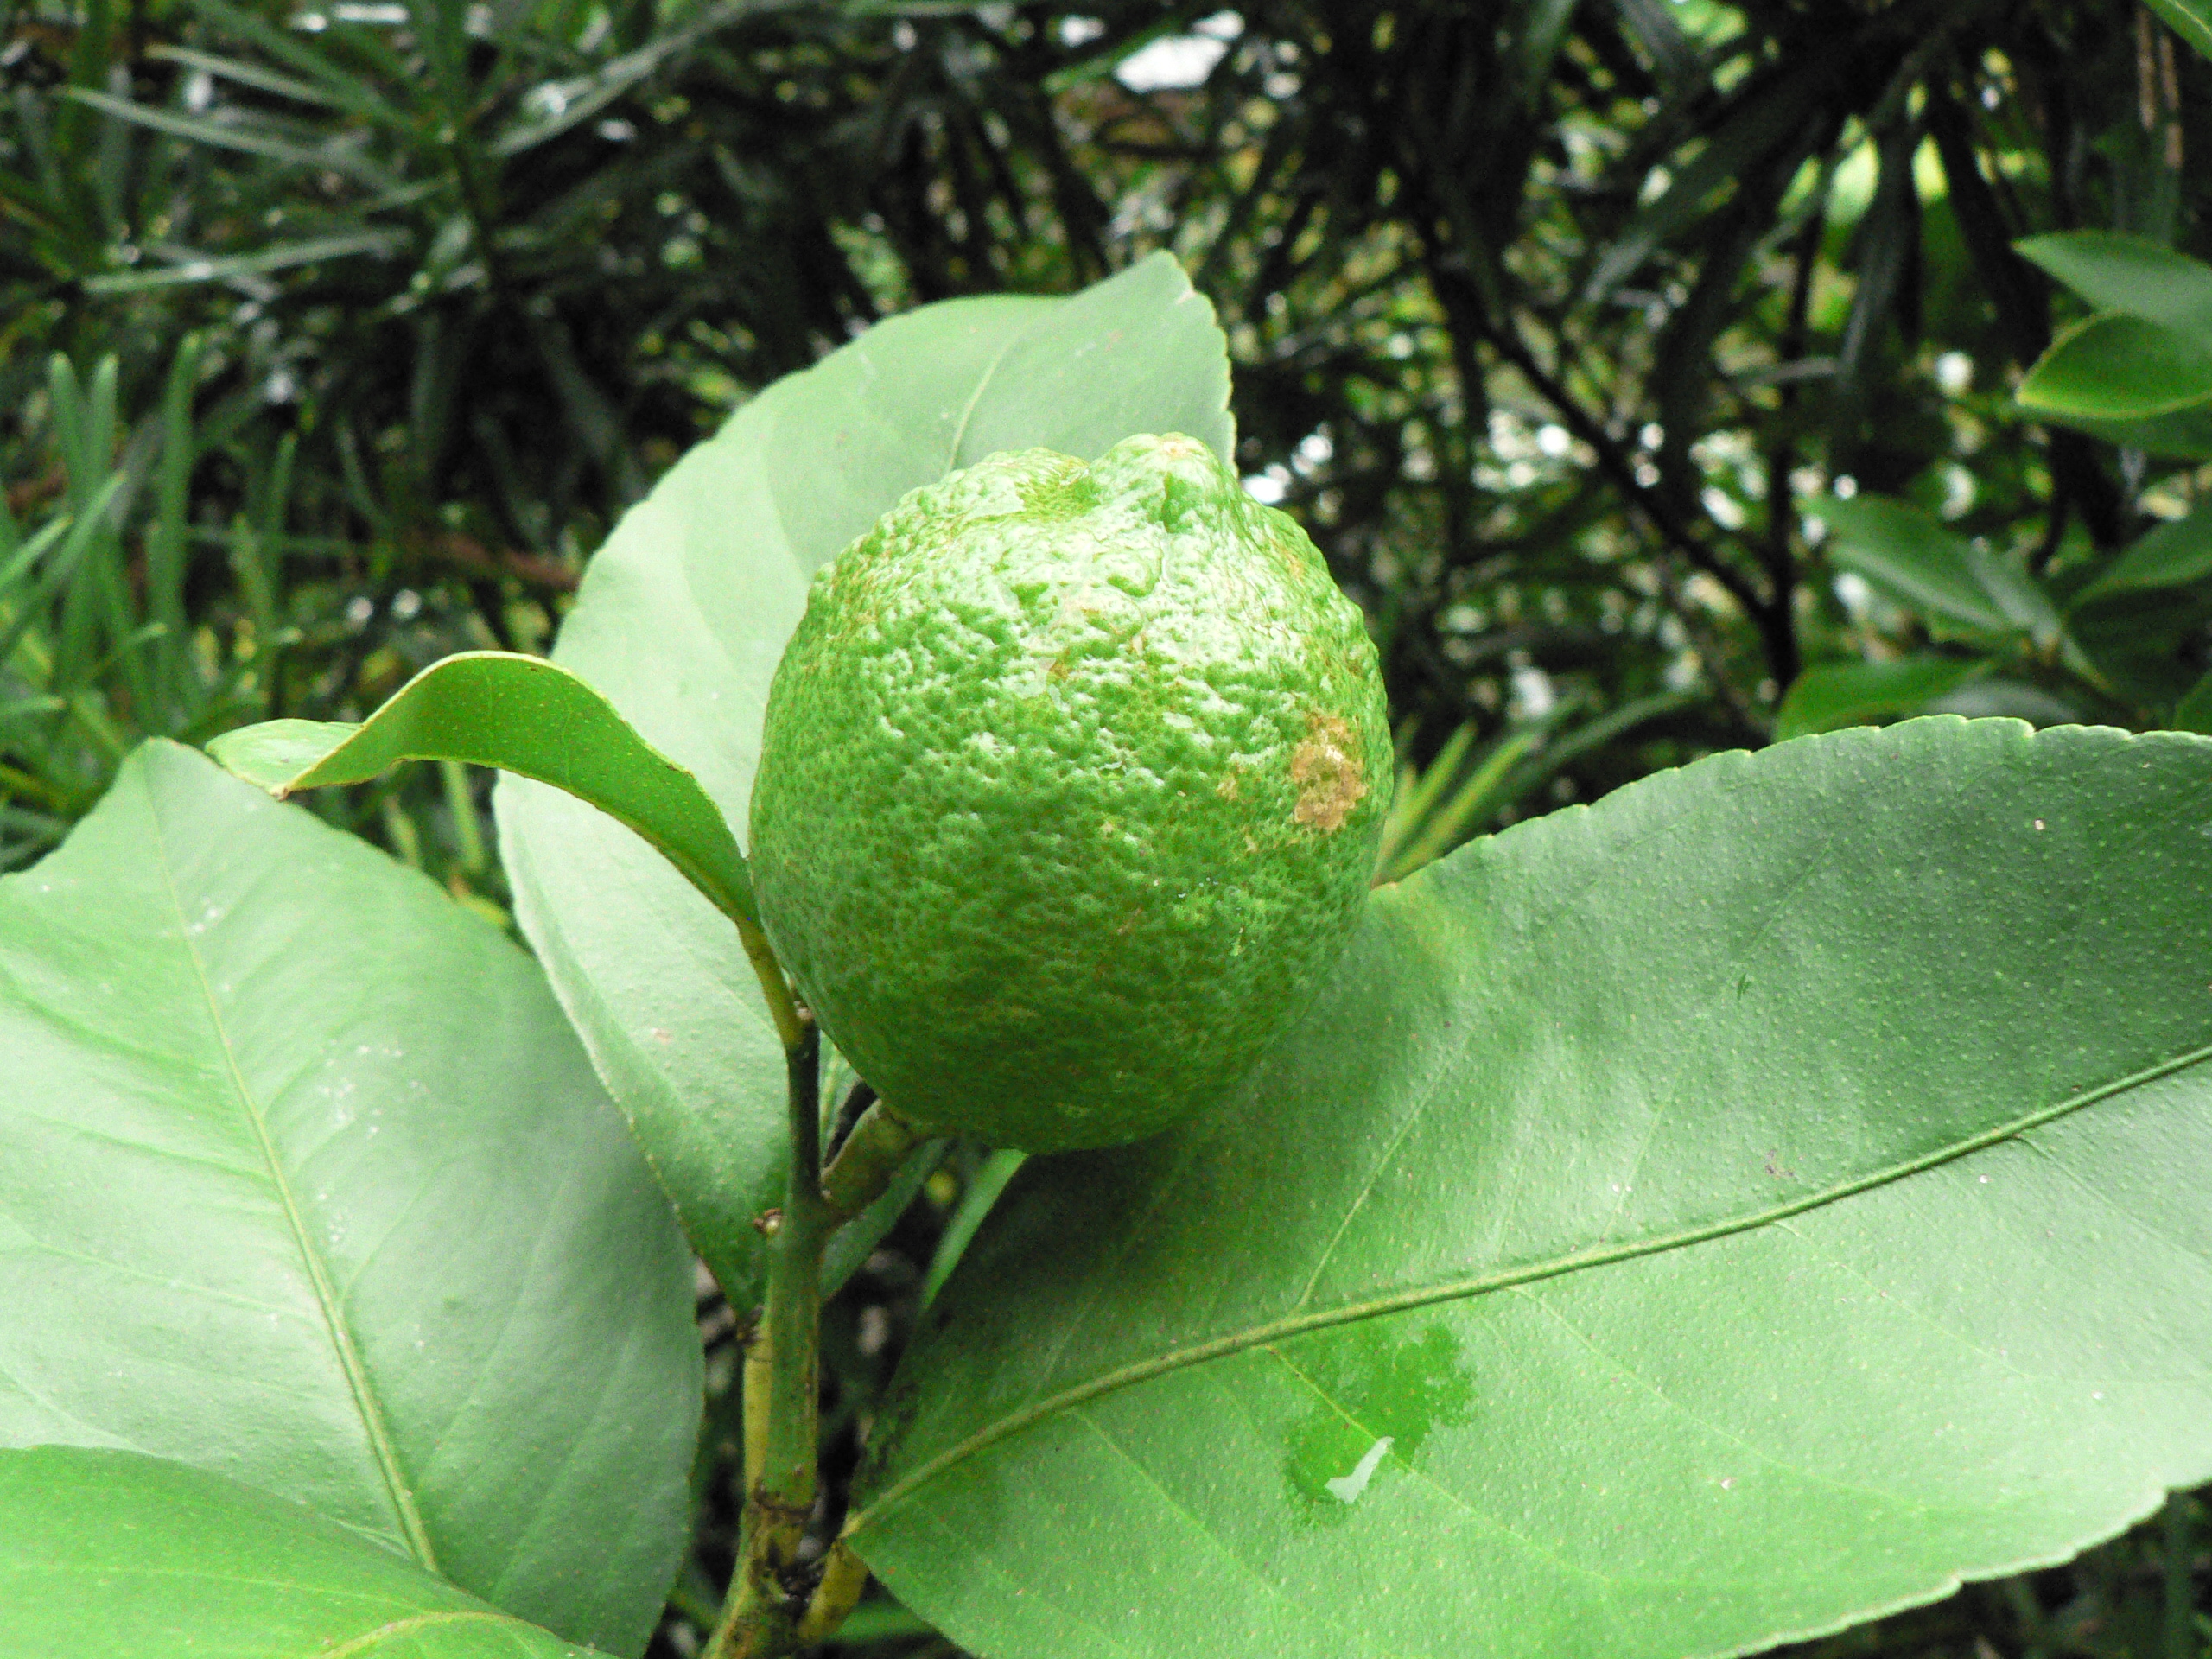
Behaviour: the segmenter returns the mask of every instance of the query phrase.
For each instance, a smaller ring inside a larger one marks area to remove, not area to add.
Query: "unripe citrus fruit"
[[[1292,519],[1253,500],[1203,443],[1183,436],[1126,439],[1091,466],[1044,449],[1000,454],[912,493],[821,571],[772,685],[751,815],[753,878],[767,934],[824,1029],[892,1109],[916,1124],[1038,1152],[1119,1143],[1158,1131],[1238,1082],[1317,989],[1356,925],[1387,805],[1392,756],[1376,654],[1357,613]]]

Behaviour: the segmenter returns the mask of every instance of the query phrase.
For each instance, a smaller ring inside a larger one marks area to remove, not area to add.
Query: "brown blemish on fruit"
[[[1309,736],[1293,753],[1289,774],[1299,792],[1293,815],[1294,823],[1310,825],[1323,833],[1332,833],[1342,826],[1358,801],[1369,791],[1359,756],[1360,742],[1356,731],[1342,717],[1315,712],[1308,714]]]

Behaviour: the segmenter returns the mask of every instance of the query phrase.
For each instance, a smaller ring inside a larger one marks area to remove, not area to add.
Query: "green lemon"
[[[753,873],[766,931],[823,1028],[893,1110],[918,1125],[1039,1152],[1120,1143],[1158,1131],[1237,1083],[1318,989],[1357,924],[1388,802],[1392,754],[1376,654],[1359,616],[1294,521],[1252,499],[1203,443],[1173,435],[1130,437],[1091,465],[1043,449],[999,454],[912,493],[818,573],[769,696],[751,817]]]

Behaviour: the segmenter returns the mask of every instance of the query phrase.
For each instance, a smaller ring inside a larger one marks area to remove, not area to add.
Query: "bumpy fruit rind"
[[[1202,443],[1178,435],[1126,439],[1091,466],[1043,449],[1000,454],[912,493],[819,573],[771,690],[751,817],[753,875],[768,935],[825,1030],[893,1109],[916,1123],[1037,1152],[1116,1144],[1157,1132],[1239,1082],[1318,988],[1357,925],[1388,802],[1392,754],[1376,654],[1357,613],[1295,522],[1252,499]]]

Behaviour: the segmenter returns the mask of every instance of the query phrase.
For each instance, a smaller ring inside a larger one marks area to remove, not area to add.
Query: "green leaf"
[[[158,741],[136,752],[103,804],[46,860],[0,888],[0,1443],[119,1446],[195,1465],[305,1503],[518,1615],[620,1654],[643,1648],[683,1541],[701,1379],[687,1256],[664,1202],[531,961],[493,927],[369,847],[235,780],[194,752]]]
[[[1806,670],[1793,682],[1777,714],[1774,735],[1778,741],[1910,715],[1988,667],[1972,658],[1922,655],[1878,662],[1858,661],[1823,664]]]
[[[447,657],[416,675],[363,723],[279,720],[226,734],[207,747],[227,770],[282,798],[296,790],[365,782],[405,760],[454,760],[495,767],[553,785],[605,813],[645,840],[722,913],[742,923],[758,921],[748,873],[727,821],[692,774],[652,748],[604,696],[567,669],[540,658],[480,651]]]
[[[1611,241],[1586,286],[1585,299],[1599,299],[1611,293],[1643,265],[1658,248],[1695,220],[1719,191],[1734,188],[1771,156],[1804,140],[1806,109],[1817,106],[1836,73],[1835,63],[1807,60],[1743,98],[1691,158],[1674,170],[1666,188],[1638,211]]]
[[[2106,420],[2082,416],[2039,411],[2041,418],[2117,446],[2137,448],[2158,456],[2187,460],[2212,459],[2212,405],[2196,405],[2182,410],[2143,420]]]
[[[2212,267],[2140,236],[2099,231],[2079,231],[2030,238],[2015,245],[2017,251],[2102,312],[2120,313],[2151,322],[2212,346]]]
[[[2149,5],[2171,28],[2201,54],[2212,58],[2212,7],[2208,7],[2202,0],[2147,0]]]
[[[998,1149],[974,1172],[963,1190],[958,1206],[947,1223],[922,1284],[919,1298],[925,1310],[938,1295],[1001,1195],[1030,1155],[1017,1149]]]
[[[1135,1148],[1030,1161],[909,1348],[852,1515],[850,1541],[905,1605],[994,1659],[1370,1654],[1635,1659],[1739,1653],[1946,1594],[1959,1580],[2056,1560],[2151,1512],[2164,1490],[2212,1477],[2212,741],[1947,718],[1834,734],[1710,760],[1484,839],[1375,899],[1333,985],[1256,1077],[1198,1122]]]
[[[1039,444],[1091,458],[1133,431],[1185,430],[1230,453],[1226,348],[1209,307],[1166,256],[1156,256],[1071,299],[1001,297],[947,302],[881,324],[804,373],[779,381],[671,470],[596,555],[555,656],[604,692],[653,746],[691,770],[731,823],[744,823],[767,685],[815,570],[908,491],[999,450]],[[495,797],[518,913],[568,1011],[681,1211],[689,1234],[735,1301],[755,1282],[760,1253],[753,1217],[779,1201],[784,1160],[783,1055],[743,957],[710,909],[630,838],[553,791],[505,779]]]
[[[2171,724],[2175,729],[2212,734],[2212,673],[2208,673],[2196,683],[2177,705]]]
[[[1990,677],[1970,678],[1951,692],[1930,700],[1921,712],[1930,715],[1957,715],[1971,719],[2000,718],[2022,721],[2037,727],[2082,722],[2082,709],[2043,688],[2024,681]]]
[[[311,84],[272,72],[260,66],[234,59],[171,45],[156,44],[148,50],[148,57],[207,73],[210,76],[275,94],[292,101],[324,107],[334,106],[338,102]]]
[[[74,86],[63,90],[62,95],[125,121],[212,147],[264,156],[300,168],[327,171],[352,178],[371,188],[396,189],[402,181],[362,155],[358,148],[330,143],[312,146],[295,143],[263,128],[180,114]]]
[[[48,1447],[0,1455],[0,1659],[110,1659],[118,1655],[202,1654],[224,1659],[291,1659],[308,1653],[372,1654],[391,1659],[585,1659],[588,1651],[505,1613],[302,1506],[177,1463],[124,1451]]]
[[[83,285],[89,293],[118,294],[259,274],[359,254],[391,255],[405,245],[406,237],[395,232],[362,232],[278,245],[248,254],[226,257],[201,256],[186,251],[156,250],[163,257],[178,260],[168,266],[88,278]]]
[[[2113,563],[2076,594],[2072,605],[2076,607],[2113,594],[2183,588],[2212,576],[2212,504],[2151,530],[2124,550]]]
[[[1807,503],[1805,511],[1825,520],[1832,534],[1826,551],[1831,563],[1866,576],[1906,604],[1983,635],[2028,632],[2044,618],[2056,624],[2048,602],[2034,587],[1910,504],[1886,497],[1863,496],[1848,499],[1824,499]]]
[[[522,154],[583,122],[704,37],[769,9],[756,0],[725,0],[724,3],[709,6],[683,27],[661,35],[645,47],[607,61],[590,73],[562,81],[543,83],[522,100],[529,113],[490,143],[490,154],[504,157]]]
[[[2109,594],[2091,605],[2076,607],[2069,620],[2069,639],[2079,647],[2088,681],[2140,708],[2171,703],[2189,690],[2204,665],[2196,659],[2196,645],[2212,629],[2212,582],[2185,588]]]
[[[2016,395],[2022,408],[2056,418],[2136,421],[2174,414],[2212,401],[2212,346],[2161,325],[2124,314],[2109,313],[2085,320],[2064,331],[2031,369]]]

